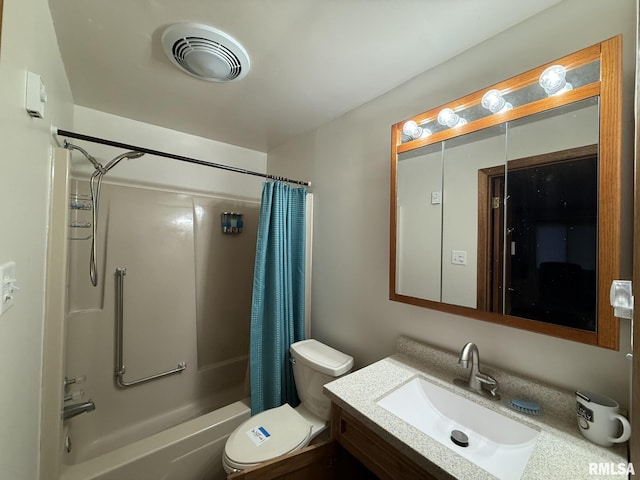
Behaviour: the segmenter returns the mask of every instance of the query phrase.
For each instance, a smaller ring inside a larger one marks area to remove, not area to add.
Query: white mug
[[[577,420],[580,431],[584,437],[596,444],[607,447],[611,446],[615,443],[625,442],[630,438],[631,432],[631,426],[628,420],[619,413],[619,404],[614,400],[606,396],[585,390],[576,392],[577,410]],[[622,425],[622,433],[618,435],[620,424]]]

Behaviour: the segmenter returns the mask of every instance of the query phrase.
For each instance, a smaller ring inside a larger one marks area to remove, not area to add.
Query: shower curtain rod
[[[288,183],[311,187],[311,182],[289,179],[289,178],[252,171],[235,167],[205,161],[189,157],[177,155],[165,152],[113,141],[109,140],[77,133],[52,127],[53,134],[59,136],[68,137],[89,142],[120,148],[177,160],[221,169],[238,173],[251,175]]]

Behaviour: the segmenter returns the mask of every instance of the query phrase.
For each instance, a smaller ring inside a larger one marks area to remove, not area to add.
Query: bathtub
[[[87,460],[71,465],[62,465],[60,480],[221,480],[226,478],[221,461],[223,449],[227,438],[241,423],[250,417],[250,407],[246,401],[238,401],[140,440]]]

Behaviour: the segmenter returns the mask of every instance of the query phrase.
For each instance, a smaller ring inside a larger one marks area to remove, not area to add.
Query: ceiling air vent
[[[162,43],[164,51],[172,62],[182,70],[188,74],[203,80],[219,82],[225,82],[242,79],[248,72],[250,65],[249,57],[245,50],[235,39],[221,31],[206,25],[191,23],[180,23],[168,27],[162,34]]]

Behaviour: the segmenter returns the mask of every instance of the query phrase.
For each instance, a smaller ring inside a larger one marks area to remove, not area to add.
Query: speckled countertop
[[[351,414],[431,473],[439,470],[445,472],[441,477],[474,480],[495,479],[495,477],[376,404],[380,398],[413,378],[417,375],[540,431],[537,442],[522,476],[522,480],[543,479],[574,480],[604,478],[608,476],[590,474],[590,463],[618,464],[627,462],[627,443],[618,444],[610,448],[600,447],[586,440],[580,433],[575,420],[575,393],[545,385],[481,364],[481,371],[495,377],[500,385],[501,401],[493,401],[454,385],[452,380],[457,377],[468,378],[468,370],[457,366],[457,354],[441,350],[406,337],[399,337],[397,344],[397,354],[384,359],[325,385],[325,393],[338,405]],[[506,406],[511,398],[534,401],[542,406],[542,414],[538,416],[524,415]],[[625,478],[613,474],[610,478]]]

